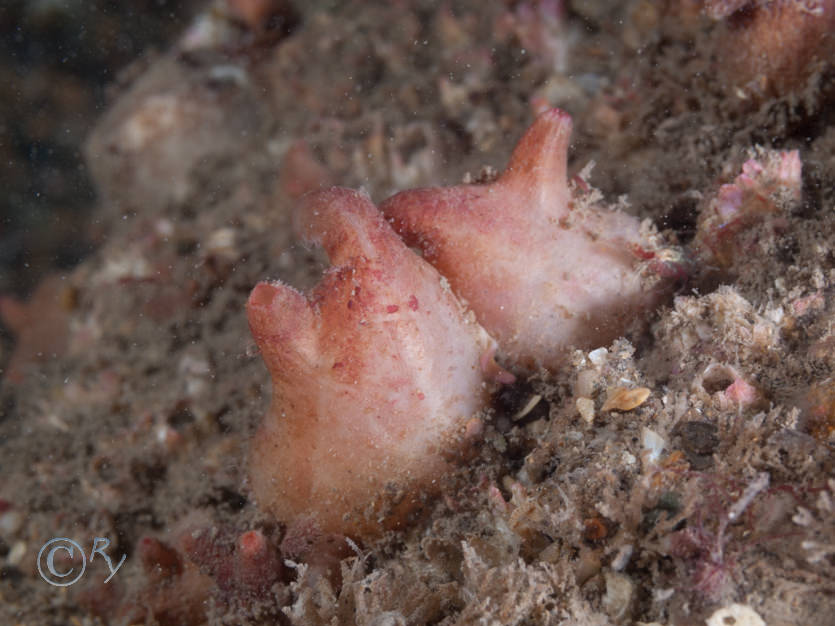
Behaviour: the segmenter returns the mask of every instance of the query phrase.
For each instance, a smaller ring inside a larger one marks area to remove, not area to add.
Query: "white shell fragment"
[[[604,411],[629,411],[634,409],[643,404],[651,394],[650,390],[644,387],[633,388],[631,389],[624,387],[616,387],[607,391],[607,398],[601,410]]]
[[[642,436],[642,446],[645,452],[644,458],[647,463],[655,463],[659,458],[666,444],[665,439],[661,436],[648,428],[643,427],[641,432]]]
[[[539,403],[542,399],[542,395],[538,394],[534,394],[528,401],[525,406],[512,416],[512,420],[516,421],[521,419],[531,412]]]
[[[735,603],[719,609],[712,614],[706,621],[707,626],[766,626],[765,621],[749,606]]]

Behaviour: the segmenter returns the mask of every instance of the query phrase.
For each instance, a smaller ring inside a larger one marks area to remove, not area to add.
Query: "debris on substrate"
[[[707,623],[828,624],[835,607],[835,233],[835,67],[818,57],[799,86],[755,94],[711,79],[725,25],[686,8],[697,3],[523,1],[492,4],[455,2],[299,4],[292,32],[248,35],[213,4],[166,54],[145,62],[116,97],[87,142],[86,156],[101,198],[95,211],[109,232],[94,255],[44,288],[61,312],[20,305],[16,331],[40,339],[2,345],[5,375],[0,402],[0,613],[2,623],[319,624],[514,624]],[[410,526],[366,545],[346,544],[337,564],[316,557],[332,549],[313,530],[289,532],[256,507],[246,479],[248,441],[269,402],[269,380],[248,330],[243,306],[254,284],[267,278],[305,288],[318,280],[323,260],[295,240],[289,213],[302,193],[333,183],[366,190],[376,202],[406,188],[491,178],[544,101],[573,115],[576,136],[569,155],[569,174],[686,244],[697,234],[698,214],[764,150],[798,151],[802,165],[801,196],[776,218],[749,225],[743,253],[699,265],[675,296],[625,336],[592,350],[575,350],[565,367],[519,380],[494,396],[478,457],[449,476]],[[83,580],[64,590],[48,585],[37,572],[38,550],[52,537],[71,537],[89,549],[94,537],[110,537],[110,555],[127,560],[110,582],[100,557],[89,562]]]

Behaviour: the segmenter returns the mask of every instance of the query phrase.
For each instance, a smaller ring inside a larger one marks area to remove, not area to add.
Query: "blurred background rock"
[[[90,224],[94,195],[81,154],[81,144],[106,104],[108,88],[118,88],[118,77],[133,60],[166,47],[182,30],[202,3],[197,0],[133,0],[126,2],[99,0],[6,0],[0,4],[0,190],[0,293],[26,296],[45,273],[74,265],[95,245]]]

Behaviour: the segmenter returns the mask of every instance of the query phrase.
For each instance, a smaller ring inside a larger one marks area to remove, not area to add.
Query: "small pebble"
[[[611,567],[614,571],[619,572],[623,570],[628,565],[634,550],[633,546],[631,544],[627,544],[620,547],[616,555],[612,561]]]
[[[594,401],[586,397],[581,397],[576,400],[576,407],[578,412],[587,423],[592,423],[594,419]]]
[[[7,537],[7,538],[16,534],[22,526],[23,522],[23,516],[19,511],[11,510],[0,514],[0,536]]]
[[[694,469],[701,471],[713,465],[713,460],[712,456],[719,444],[718,431],[717,426],[709,422],[695,421],[687,421],[679,425],[675,432],[681,437],[681,446],[689,462]]]
[[[617,621],[621,620],[627,616],[632,602],[634,588],[634,584],[629,577],[623,574],[607,571],[604,575],[606,586],[606,591],[602,601],[602,606],[604,610],[613,620]]]
[[[13,567],[17,567],[22,561],[26,553],[26,544],[22,541],[17,541],[11,548],[6,558],[7,564]]]
[[[605,348],[599,348],[592,351],[588,354],[589,359],[594,365],[599,367],[603,365],[606,361],[608,356],[608,350]]]

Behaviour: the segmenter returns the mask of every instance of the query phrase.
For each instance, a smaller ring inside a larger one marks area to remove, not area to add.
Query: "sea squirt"
[[[557,369],[564,361],[569,347],[592,348],[607,345],[662,300],[681,268],[676,252],[665,247],[649,224],[623,212],[606,207],[575,192],[567,182],[567,154],[572,127],[570,116],[557,108],[542,113],[516,146],[505,172],[490,184],[473,184],[403,191],[384,202],[380,207],[409,245],[419,246],[426,258],[448,279],[454,291],[472,308],[481,324],[498,340],[502,352],[516,367]]]
[[[492,380],[509,377],[494,363],[495,342],[463,307],[435,268],[407,248],[365,194],[335,187],[306,197],[297,217],[303,239],[323,246],[332,266],[308,297],[283,283],[259,282],[246,304],[250,328],[273,381],[272,404],[252,442],[250,466],[251,487],[261,507],[284,523],[314,527],[317,533],[366,537],[400,526],[420,507],[423,495],[438,490],[442,476],[481,428],[476,416],[488,400]]]

